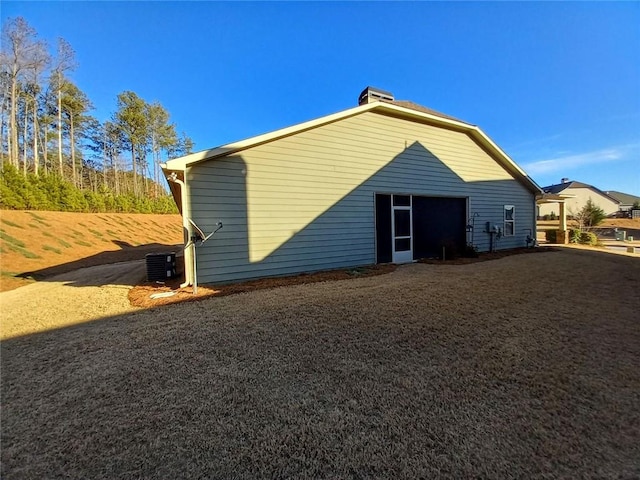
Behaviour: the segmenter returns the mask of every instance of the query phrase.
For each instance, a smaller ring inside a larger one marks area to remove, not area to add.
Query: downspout
[[[170,181],[179,185],[181,190],[182,223],[185,243],[184,252],[185,282],[180,285],[181,288],[192,285],[194,280],[193,264],[193,260],[195,252],[195,245],[191,240],[189,221],[189,213],[187,197],[187,187],[185,181],[179,179],[174,171],[173,173],[166,178]],[[184,174],[186,181],[186,171],[185,169]]]
[[[534,248],[537,244],[537,225],[538,213],[537,194],[534,194],[533,207],[532,239],[533,241],[532,245]]]

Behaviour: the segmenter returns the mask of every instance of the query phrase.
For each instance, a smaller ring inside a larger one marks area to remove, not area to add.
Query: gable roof
[[[162,167],[165,175],[169,176],[172,172],[182,172],[188,167],[207,161],[237,153],[247,149],[285,137],[368,112],[379,113],[466,133],[483,148],[504,168],[533,193],[541,193],[542,189],[498,146],[477,126],[462,121],[441,113],[408,101],[377,101],[361,105],[333,114],[232,143],[167,161]]]
[[[548,186],[542,188],[545,193],[551,193],[556,194],[561,192],[568,188],[595,188],[590,185],[575,181],[570,181]]]
[[[398,100],[390,101],[382,100],[382,101],[406,108],[418,111],[443,118],[466,124],[472,126],[472,124],[448,115],[418,104],[411,101],[403,100]]]
[[[611,197],[615,199],[621,204],[628,205],[632,205],[636,202],[640,202],[640,197],[625,193],[616,191],[606,191],[605,193]]]
[[[569,188],[585,188],[590,189],[603,196],[608,198],[612,201],[616,203],[620,203],[620,201],[595,187],[581,182],[575,181],[566,182],[545,187],[542,188],[545,193],[554,194],[558,194]]]

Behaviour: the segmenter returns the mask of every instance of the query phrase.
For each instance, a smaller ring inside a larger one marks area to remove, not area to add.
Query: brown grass
[[[640,330],[637,317],[640,310],[640,259],[592,251],[566,249],[556,252],[515,256],[468,265],[409,264],[387,275],[276,288],[141,311],[70,328],[7,340],[2,345],[2,478],[636,478],[640,476]]]
[[[178,279],[165,282],[151,282],[135,286],[129,291],[128,296],[131,305],[135,307],[147,308],[189,301],[197,301],[216,296],[225,296],[254,291],[288,286],[367,277],[389,273],[397,269],[395,264],[380,264],[367,266],[308,273],[290,276],[260,279],[224,285],[199,285],[196,295],[192,286],[180,288],[183,276]],[[444,261],[435,259],[424,259],[419,262],[440,265],[462,265],[498,259],[513,255],[554,251],[550,246],[543,249],[534,249],[520,248],[491,252],[482,253],[473,258],[460,257]],[[179,273],[184,271],[183,257],[177,259]],[[152,298],[152,296],[161,293],[172,293],[173,296]]]

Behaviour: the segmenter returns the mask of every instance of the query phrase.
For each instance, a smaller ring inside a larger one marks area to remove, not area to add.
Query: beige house
[[[439,257],[444,252],[462,251],[471,243],[480,251],[526,246],[528,238],[535,237],[535,198],[541,188],[478,127],[409,102],[395,101],[390,93],[367,87],[360,96],[358,106],[304,123],[169,161],[162,166],[182,215],[185,234],[186,283],[215,283],[390,262],[410,262],[423,257]],[[216,231],[204,244],[198,239]]]
[[[622,211],[627,212],[632,209],[633,205],[640,202],[640,197],[625,193],[616,191],[606,191],[605,193],[619,202],[619,210]]]
[[[592,186],[580,182],[565,179],[559,184],[543,187],[544,194],[556,195],[564,197],[565,208],[566,214],[570,216],[582,209],[589,199],[590,199],[608,215],[616,213],[619,209],[619,201],[602,191]],[[541,216],[555,214],[556,216],[560,214],[558,203],[545,203],[538,206],[538,215]]]

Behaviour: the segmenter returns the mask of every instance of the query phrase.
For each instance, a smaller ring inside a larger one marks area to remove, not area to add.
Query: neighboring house
[[[635,203],[640,203],[640,197],[620,192],[614,191],[606,191],[605,193],[619,202],[619,210],[626,212],[630,210]]]
[[[565,201],[566,211],[569,216],[576,213],[581,210],[586,203],[590,199],[608,215],[614,214],[619,208],[619,202],[611,196],[595,187],[579,182],[565,179],[559,184],[543,187],[543,191],[547,194],[560,195],[567,197]],[[539,210],[538,215],[541,216],[553,214],[558,215],[559,211],[558,204],[550,203],[539,205]]]
[[[533,180],[476,126],[408,102],[395,102],[390,93],[368,88],[360,95],[359,106],[328,116],[227,145],[168,161],[163,167],[189,236],[194,235],[190,219],[206,233],[213,231],[219,221],[224,227],[197,248],[197,282],[214,283],[391,262],[408,262],[425,257],[439,257],[444,247],[462,252],[471,241],[482,252],[491,247],[502,249],[525,246],[528,234],[535,238],[535,197],[542,192]],[[185,249],[186,284],[194,281],[193,249]],[[500,235],[486,232],[487,224]]]

